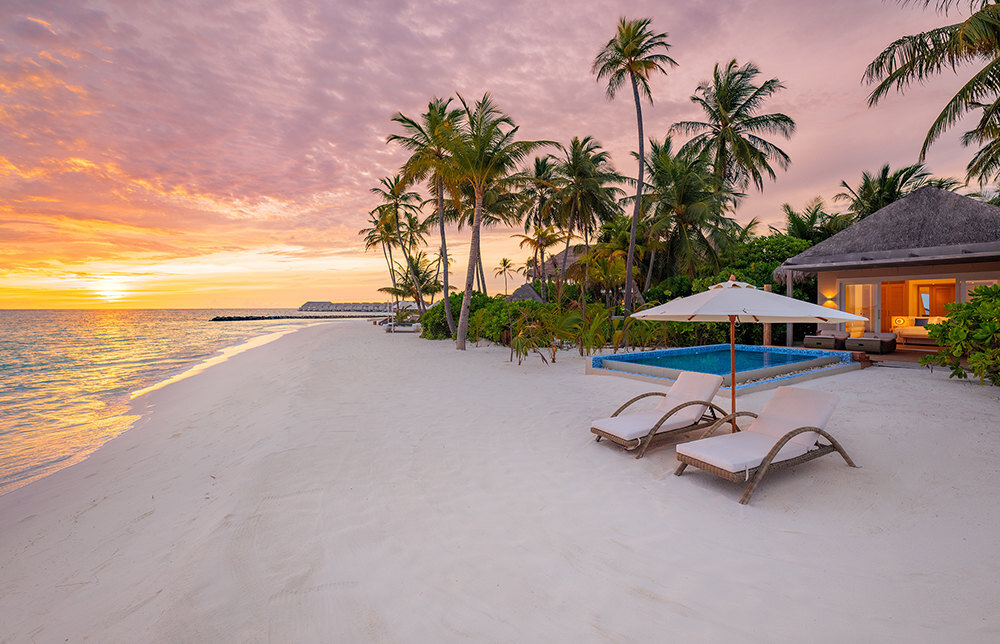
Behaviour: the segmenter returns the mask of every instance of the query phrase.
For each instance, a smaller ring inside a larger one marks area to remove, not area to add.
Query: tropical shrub
[[[966,379],[970,370],[984,385],[987,381],[994,386],[1000,386],[1000,285],[978,286],[971,294],[969,302],[945,305],[949,316],[941,324],[927,324],[928,336],[943,348],[935,354],[921,358],[920,364],[928,367],[943,366],[951,370],[950,377]]]

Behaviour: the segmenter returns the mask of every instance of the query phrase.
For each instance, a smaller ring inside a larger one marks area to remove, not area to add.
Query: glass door
[[[879,328],[878,282],[868,283],[841,283],[841,300],[844,304],[843,311],[868,318],[867,322],[845,322],[845,330],[853,337],[858,337],[865,333]]]

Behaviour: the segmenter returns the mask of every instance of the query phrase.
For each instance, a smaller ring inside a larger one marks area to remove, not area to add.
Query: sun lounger
[[[711,402],[722,384],[722,376],[692,372],[681,372],[668,392],[650,392],[635,397],[623,404],[609,417],[592,421],[591,433],[596,434],[596,442],[605,438],[629,450],[639,449],[635,458],[641,458],[656,437],[685,432],[708,426],[715,422],[717,410],[720,416],[725,415],[726,411]],[[640,399],[662,395],[663,399],[654,410],[625,413],[621,413]]]
[[[700,439],[677,446],[677,458],[680,464],[674,473],[679,476],[690,465],[734,482],[749,482],[739,503],[746,504],[767,472],[789,467],[835,451],[839,452],[850,467],[857,467],[838,442],[823,429],[832,414],[838,399],[835,394],[791,387],[780,387],[758,415],[751,412],[738,412],[720,419]],[[745,431],[711,437],[714,431],[741,415],[756,418]],[[821,436],[828,444],[818,442]]]
[[[867,353],[883,354],[895,352],[897,337],[895,333],[887,333],[867,332],[863,336],[855,338],[848,338],[846,341],[846,349],[853,351],[863,351]]]
[[[803,340],[804,347],[809,348],[825,349],[832,350],[845,348],[845,342],[849,335],[846,331],[826,330],[821,330],[815,335],[805,336]]]

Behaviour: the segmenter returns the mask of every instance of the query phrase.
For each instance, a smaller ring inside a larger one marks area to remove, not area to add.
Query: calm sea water
[[[226,348],[265,334],[291,330],[316,322],[295,311],[277,310],[150,310],[54,311],[0,310],[0,495],[79,461],[128,427],[137,417],[129,415],[130,394],[182,373]],[[287,315],[302,315],[304,319],[230,322],[210,322],[215,315]]]

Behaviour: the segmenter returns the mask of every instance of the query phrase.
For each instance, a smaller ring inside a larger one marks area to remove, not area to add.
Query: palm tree
[[[508,294],[508,277],[513,276],[517,271],[513,261],[508,258],[502,257],[495,269],[494,275],[498,277],[502,275],[504,279],[504,292],[505,298]]]
[[[371,192],[379,196],[383,202],[371,212],[378,213],[384,224],[394,232],[397,244],[402,251],[411,283],[418,283],[417,276],[413,273],[414,265],[411,259],[412,241],[404,239],[403,232],[405,225],[404,217],[415,216],[419,211],[420,196],[415,192],[407,190],[407,184],[398,173],[392,177],[383,177],[380,181],[380,187],[371,188]],[[416,299],[418,310],[422,316],[425,311],[425,307],[419,290]]]
[[[551,206],[557,191],[554,159],[550,154],[534,158],[532,169],[518,173],[518,177],[525,187],[520,193],[521,200],[517,210],[517,217],[523,221],[525,234],[534,227],[543,227],[553,223],[552,210]]]
[[[561,209],[563,227],[571,236],[576,228],[583,235],[585,246],[589,249],[590,236],[598,225],[614,216],[618,211],[617,197],[624,191],[610,184],[622,182],[623,178],[612,167],[609,155],[591,136],[582,138],[573,137],[568,148],[562,148],[563,155],[556,166],[558,193],[556,197]],[[564,281],[571,237],[567,236],[561,271]]]
[[[638,136],[638,168],[636,184],[636,199],[632,219],[626,269],[625,310],[631,314],[633,299],[633,282],[632,271],[635,255],[635,242],[640,213],[640,198],[643,186],[644,139],[640,92],[652,103],[652,98],[649,86],[649,78],[655,72],[666,74],[666,66],[674,67],[678,64],[665,53],[669,48],[666,32],[657,34],[650,31],[651,19],[628,20],[622,16],[619,21],[616,33],[599,52],[592,65],[592,73],[596,73],[598,81],[607,80],[606,94],[610,101],[628,80],[632,90],[636,112]]]
[[[672,141],[668,135],[662,143],[650,139],[650,150],[646,163],[650,170],[650,181],[642,197],[641,210],[651,214],[653,221],[650,233],[661,239],[671,263],[693,279],[697,268],[703,261],[716,262],[717,243],[713,242],[713,236],[732,227],[734,222],[723,214],[726,205],[732,196],[728,189],[719,185],[719,178],[713,171],[708,151],[689,147],[682,148],[676,155],[672,150]]]
[[[778,134],[787,139],[795,130],[795,122],[783,113],[757,114],[764,102],[785,86],[777,79],[769,79],[758,85],[754,82],[760,71],[754,64],[749,62],[740,67],[734,58],[722,69],[716,63],[711,81],[702,82],[690,99],[704,110],[706,121],[683,121],[673,125],[670,131],[696,135],[684,146],[710,153],[719,186],[728,186],[736,190],[744,190],[752,182],[759,192],[763,190],[763,175],[767,174],[772,181],[777,177],[770,163],[775,163],[786,170],[791,162],[788,155],[775,145],[764,139],[762,135]]]
[[[380,217],[377,212],[373,211],[370,215],[370,219],[371,227],[362,229],[358,233],[364,236],[365,248],[366,252],[377,245],[381,246],[387,265],[393,288],[397,286],[394,266],[394,262],[392,258],[392,245],[395,241],[394,231],[387,225],[387,221]]]
[[[499,194],[505,193],[510,185],[510,177],[518,163],[539,147],[549,143],[538,141],[519,141],[514,138],[518,130],[510,116],[502,113],[487,92],[471,108],[459,94],[463,109],[463,117],[458,126],[448,138],[447,147],[452,156],[456,182],[470,186],[474,194],[474,204],[469,263],[461,310],[456,335],[456,348],[465,351],[474,273],[480,258],[480,240],[484,196],[489,191]]]
[[[855,218],[849,213],[828,213],[822,197],[816,197],[805,205],[802,212],[795,211],[788,203],[782,204],[782,209],[785,215],[785,230],[783,231],[771,226],[770,230],[774,233],[783,234],[815,243],[826,239],[851,225]]]
[[[975,178],[984,183],[997,177],[1000,170],[1000,43],[1000,6],[993,0],[968,0],[972,14],[963,21],[897,39],[878,55],[866,69],[863,80],[877,84],[869,97],[869,105],[874,106],[893,89],[902,92],[913,82],[921,83],[946,70],[954,71],[966,64],[983,65],[947,103],[931,125],[922,145],[919,161],[923,161],[930,146],[945,131],[973,110],[982,110],[980,120],[974,129],[963,136],[963,145],[977,144],[983,145],[967,166],[968,179]],[[954,5],[964,4],[956,0],[934,0],[937,9],[945,13]],[[927,6],[932,0],[917,0]],[[898,0],[904,5],[912,0]]]
[[[846,191],[837,194],[833,199],[849,202],[848,210],[859,220],[904,197],[913,191],[925,185],[931,177],[922,162],[891,171],[889,164],[884,164],[876,174],[865,171],[859,184],[853,189],[844,179],[840,184]]]
[[[403,175],[407,180],[429,178],[432,193],[437,199],[437,218],[440,234],[440,256],[443,262],[443,287],[445,294],[449,293],[449,264],[446,241],[444,196],[450,179],[451,159],[446,145],[451,130],[461,116],[461,110],[448,109],[452,99],[433,98],[428,104],[427,111],[421,115],[419,122],[398,112],[391,120],[402,125],[406,135],[390,135],[386,142],[396,142],[412,153],[403,168]],[[444,304],[445,315],[450,334],[454,336],[456,328],[450,306]]]
[[[384,287],[377,290],[399,297],[406,298],[411,297],[417,302],[425,295],[433,296],[443,290],[442,284],[436,280],[435,275],[434,261],[430,260],[422,250],[410,256],[411,267],[407,268],[397,264],[397,269],[401,276],[399,282],[391,287]]]
[[[532,235],[520,234],[512,235],[521,240],[519,245],[522,249],[526,246],[532,249],[535,260],[533,266],[535,276],[541,280],[541,296],[543,301],[547,301],[546,289],[545,260],[545,251],[565,240],[567,234],[557,229],[554,225],[543,227],[535,227]],[[539,269],[541,273],[539,278]]]

